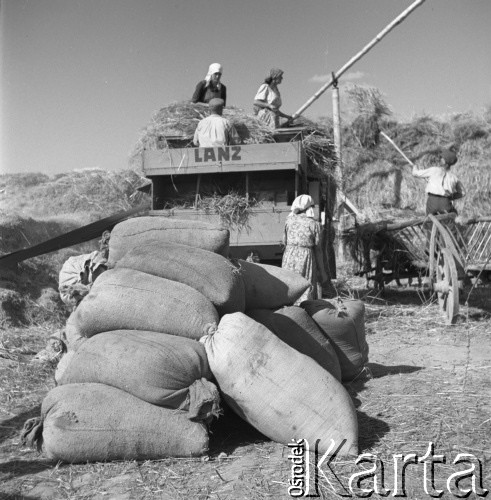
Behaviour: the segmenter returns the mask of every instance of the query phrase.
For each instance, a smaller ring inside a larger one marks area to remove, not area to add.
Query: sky
[[[206,74],[209,64],[217,61],[223,65],[222,81],[227,87],[227,103],[251,111],[254,94],[273,66],[284,70],[284,80],[280,87],[284,113],[293,114],[338,70],[413,2],[409,0],[0,0],[0,79],[1,87],[0,116],[0,173],[42,172],[51,175],[76,169],[99,168],[110,170],[128,168],[128,157],[142,130],[155,111],[172,102],[191,98],[196,85]],[[340,95],[349,83],[377,87],[400,120],[425,113],[435,116],[472,111],[478,112],[491,103],[491,0],[427,0],[342,76],[340,83]],[[303,114],[312,119],[332,113],[332,92],[328,90]]]

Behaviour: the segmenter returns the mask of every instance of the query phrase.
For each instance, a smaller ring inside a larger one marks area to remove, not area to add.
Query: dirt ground
[[[472,453],[482,464],[481,486],[491,489],[491,347],[491,291],[488,287],[474,292],[467,305],[461,304],[462,316],[457,325],[446,326],[436,304],[429,303],[419,292],[408,288],[393,288],[383,296],[373,293],[363,297],[367,306],[366,325],[372,379],[354,381],[346,386],[354,400],[358,415],[360,453],[372,453],[385,464],[385,486],[394,493],[393,454],[426,453],[430,442],[434,443],[435,453],[445,455],[447,463],[435,465],[435,487],[444,490],[443,498],[455,498],[446,488],[446,479],[460,467],[452,463],[458,453]],[[52,464],[36,451],[20,445],[20,431],[26,419],[39,415],[40,402],[53,385],[53,367],[31,363],[33,355],[26,350],[15,359],[0,358],[0,375],[2,387],[0,414],[0,499],[207,499],[214,500],[237,499],[290,499],[287,490],[291,473],[288,447],[270,441],[228,410],[212,425],[209,456],[198,459],[164,459],[159,461],[102,463],[78,465]],[[424,491],[424,464],[415,464],[407,468],[406,498],[418,500],[432,497]],[[13,338],[31,339],[22,345],[43,346],[51,331],[39,327],[29,330],[1,331],[4,346]],[[353,471],[363,470],[353,460],[338,460],[332,464],[340,483],[346,486]],[[320,476],[317,490],[321,499],[340,498],[324,478]],[[471,493],[470,498],[479,498]]]

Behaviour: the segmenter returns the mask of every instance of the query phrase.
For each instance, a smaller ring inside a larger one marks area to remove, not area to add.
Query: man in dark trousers
[[[416,165],[413,165],[412,175],[416,177],[427,179],[426,191],[427,195],[426,214],[437,214],[453,212],[457,212],[452,202],[464,196],[462,185],[457,176],[450,171],[451,166],[458,162],[457,153],[452,149],[444,149],[441,151],[440,164],[441,165],[419,170]]]

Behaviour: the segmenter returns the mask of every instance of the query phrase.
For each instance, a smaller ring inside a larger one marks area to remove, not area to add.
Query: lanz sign
[[[146,175],[169,175],[243,171],[286,170],[297,170],[303,165],[304,157],[300,143],[295,142],[287,143],[247,144],[204,148],[170,148],[163,150],[144,150],[143,155],[143,170]]]
[[[224,146],[222,147],[218,147],[198,148],[194,149],[194,158],[196,163],[203,162],[211,162],[234,161],[238,161],[242,160],[241,155],[241,146]]]

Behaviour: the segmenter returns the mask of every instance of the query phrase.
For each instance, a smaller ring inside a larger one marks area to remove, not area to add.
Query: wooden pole
[[[334,143],[337,161],[336,162],[336,174],[337,186],[339,189],[343,189],[342,155],[341,138],[341,122],[340,115],[339,92],[338,86],[336,82],[333,87],[332,93],[333,121],[333,127]]]
[[[249,200],[249,183],[250,181],[249,172],[246,172],[246,176],[245,180],[246,186],[246,200]]]
[[[343,179],[342,156],[341,121],[339,91],[337,81],[333,81],[332,98],[333,126],[334,143],[336,155],[335,178],[335,188],[333,191],[334,198],[333,203],[333,215],[337,215],[338,221],[336,235],[337,244],[332,248],[336,248],[337,262],[345,262],[344,246],[340,237],[345,228],[345,218],[343,213],[341,195],[343,191]],[[337,210],[338,206],[342,206],[340,210]]]
[[[414,166],[414,164],[405,154],[394,142],[390,137],[383,132],[380,132],[380,136],[381,135],[396,149],[411,166]]]
[[[196,187],[195,202],[194,208],[197,209],[198,209],[198,202],[200,194],[199,195],[200,191],[201,178],[202,174],[198,174],[197,179]]]
[[[399,24],[414,10],[422,4],[426,0],[416,0],[405,10],[388,25],[358,53],[354,56],[342,67],[334,74],[330,82],[327,83],[322,87],[302,106],[293,114],[293,118],[297,118],[299,116],[316,100],[336,81],[356,62],[370,50],[395,27]]]

